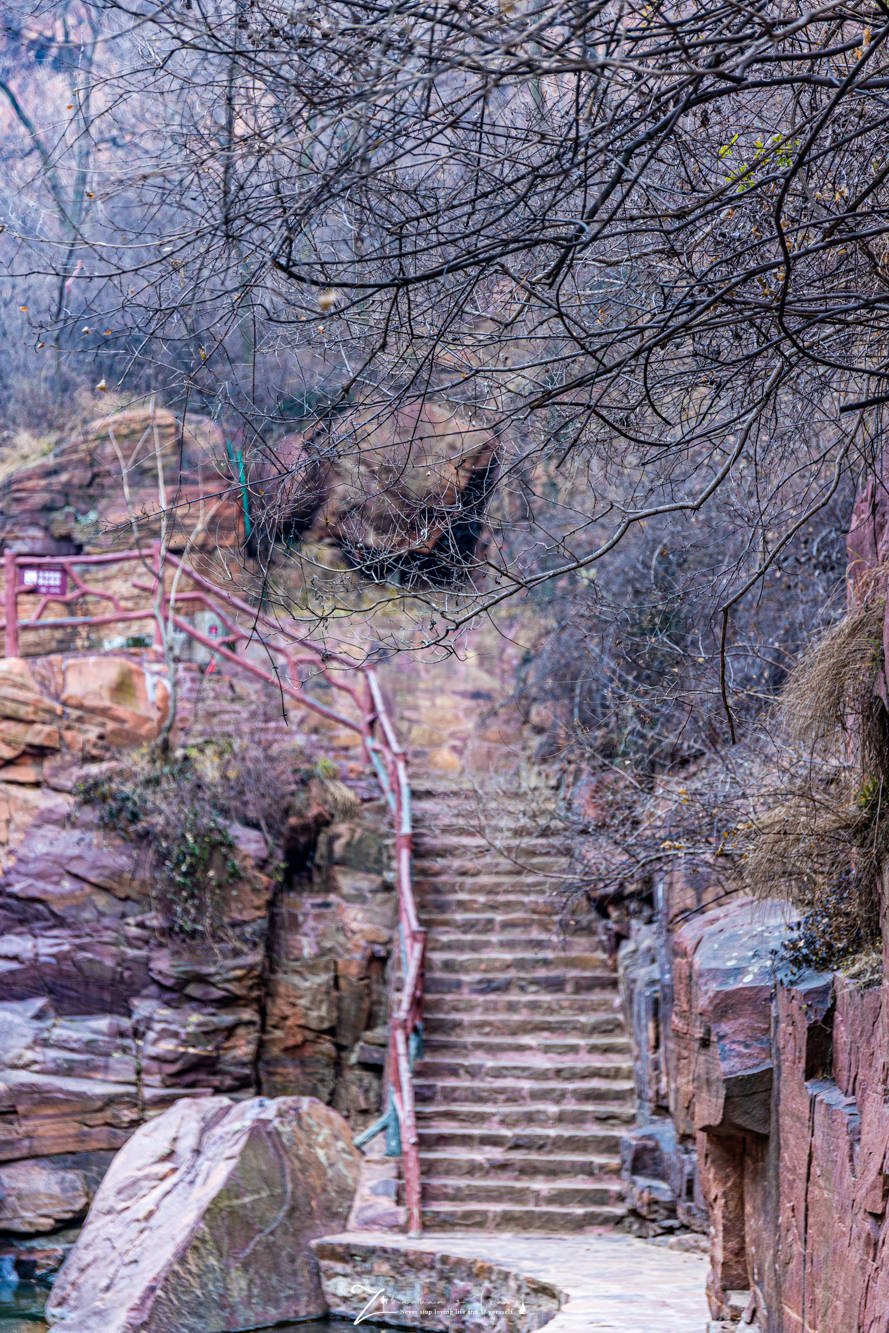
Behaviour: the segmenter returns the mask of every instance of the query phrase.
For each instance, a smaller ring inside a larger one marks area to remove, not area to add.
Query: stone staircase
[[[421,922],[428,929],[423,1057],[414,1066],[423,1191],[423,1227],[431,1231],[463,1230],[567,1232],[616,1223],[621,1217],[618,1150],[621,1132],[635,1116],[630,1048],[621,1015],[614,966],[589,937],[561,937],[552,909],[553,874],[566,871],[566,850],[535,829],[524,812],[530,797],[508,792],[491,798],[497,832],[481,831],[478,795],[444,784],[415,788],[415,889]]]

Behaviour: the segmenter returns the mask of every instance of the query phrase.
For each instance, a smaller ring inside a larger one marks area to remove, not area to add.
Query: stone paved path
[[[703,1254],[678,1252],[618,1233],[547,1236],[451,1233],[444,1235],[426,1235],[418,1239],[386,1235],[384,1245],[485,1260],[512,1268],[557,1286],[568,1298],[559,1313],[545,1325],[546,1333],[706,1333],[709,1318],[704,1290],[708,1261]],[[381,1238],[368,1233],[334,1238],[378,1244]]]
[[[677,1252],[614,1232],[591,1236],[459,1238],[460,1253],[470,1253],[514,1267],[556,1285],[570,1297],[558,1315],[546,1325],[547,1333],[698,1333],[705,1333],[709,1317],[704,1289],[708,1264],[705,1255]],[[435,1246],[435,1238],[425,1238],[420,1244]],[[456,1237],[447,1237],[447,1247],[453,1250]]]

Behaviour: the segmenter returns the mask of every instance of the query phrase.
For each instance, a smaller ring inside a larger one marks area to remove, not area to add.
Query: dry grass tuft
[[[882,663],[882,633],[886,602],[885,593],[876,596],[878,584],[884,587],[889,571],[883,566],[872,574],[862,607],[846,615],[805,653],[786,681],[780,700],[780,710],[789,741],[809,750],[829,753],[853,731],[859,733],[871,714],[874,684]]]
[[[317,780],[320,786],[323,802],[334,819],[351,819],[356,817],[361,809],[361,802],[357,794],[344,783],[337,778],[321,775]]]
[[[782,799],[757,821],[741,871],[746,890],[760,897],[785,897],[804,913],[788,949],[790,960],[802,966],[834,968],[874,948],[879,936],[879,874],[889,855],[889,823],[884,782],[856,787],[850,773],[826,775],[810,768],[795,788],[782,792]]]
[[[863,951],[844,965],[842,969],[844,976],[859,989],[863,990],[879,984],[882,980],[883,969],[882,950],[878,948],[871,948]]]
[[[778,705],[791,750],[774,790],[766,796],[767,811],[753,821],[740,873],[745,889],[760,897],[785,897],[804,914],[786,951],[789,962],[822,968],[852,965],[876,952],[880,934],[880,875],[889,858],[889,713],[874,688],[884,667],[882,642],[887,568],[879,568],[870,577],[860,609],[850,612],[805,654],[788,679]]]

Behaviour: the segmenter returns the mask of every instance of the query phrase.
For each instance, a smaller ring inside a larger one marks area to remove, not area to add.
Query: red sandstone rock
[[[7,765],[21,756],[32,756],[58,749],[61,742],[59,723],[63,710],[57,702],[46,697],[39,688],[26,662],[22,659],[7,658],[0,661],[0,764]]]
[[[218,474],[213,463],[224,455],[221,433],[212,422],[193,416],[184,423],[164,408],[137,407],[112,413],[87,425],[81,434],[60,444],[53,452],[13,472],[0,487],[0,540],[8,548],[33,554],[60,554],[109,544],[99,534],[119,525],[118,543],[128,547],[132,541],[128,514],[121,495],[120,464],[114,443],[125,461],[135,514],[154,514],[158,508],[156,449],[163,461],[168,486],[175,485],[179,501],[218,489]],[[199,506],[181,510],[169,536],[173,549],[180,549],[197,521]],[[225,522],[214,528],[214,542],[227,531],[235,541],[239,530],[240,507],[234,498],[226,503]],[[147,542],[157,535],[158,523],[141,520],[140,531]]]
[[[760,1326],[769,1333],[885,1332],[889,1291],[889,1115],[884,1092],[887,1076],[886,986],[861,991],[843,978],[811,973],[779,979],[772,973],[767,925],[755,908],[736,903],[687,922],[674,936],[674,1007],[669,1054],[677,1126],[698,1125],[698,1165],[711,1219],[711,1272],[707,1291],[715,1319],[730,1318],[736,1290],[750,1290]],[[764,1063],[773,1071],[769,1090],[751,1088],[750,1075],[761,1075]],[[772,924],[772,945],[779,943],[782,931],[778,920]]]
[[[326,1308],[308,1241],[343,1228],[358,1179],[360,1156],[340,1115],[312,1098],[255,1099],[237,1104],[223,1097],[180,1102],[138,1130],[115,1159],[96,1196],[81,1236],[62,1268],[48,1305],[49,1320],[84,1333],[217,1333],[321,1315]]]
[[[692,918],[674,934],[674,1002],[669,1056],[673,1075],[674,1113],[680,1134],[704,1130],[769,1132],[772,1074],[770,997],[773,984],[771,949],[783,939],[786,911],[781,904],[756,904],[743,900]]]
[[[103,738],[111,745],[125,745],[155,739],[166,716],[169,703],[169,688],[160,671],[152,671],[128,658],[103,655],[70,658],[64,662],[61,704],[66,708],[100,718]]]
[[[473,484],[484,478],[494,456],[494,439],[484,427],[474,426],[448,405],[427,400],[421,404],[408,404],[379,420],[360,411],[336,431],[338,439],[346,432],[350,438],[323,484],[313,483],[324,498],[313,524],[313,535],[333,537],[354,560],[383,560],[407,554],[430,555],[460,521],[473,516],[475,499],[470,498]]]
[[[334,475],[332,462],[299,435],[288,435],[277,440],[271,445],[258,445],[250,456],[248,468],[249,478],[249,506],[254,525],[268,526],[268,536],[299,534],[311,524],[321,506],[329,500]]]
[[[406,405],[380,419],[361,410],[335,428],[329,440],[320,434],[308,441],[297,435],[286,436],[269,446],[257,446],[248,463],[250,511],[257,541],[305,531],[311,540],[333,539],[353,561],[387,561],[405,555],[428,556],[462,523],[474,519],[479,498],[473,489],[483,482],[494,455],[494,438],[486,428],[473,425],[447,404],[430,401]],[[345,436],[347,447],[337,447]]]
[[[39,1160],[49,1171],[86,1171],[92,1183],[146,1115],[161,1112],[178,1098],[263,1092],[320,1095],[352,1119],[353,1132],[380,1114],[380,1051],[367,1045],[365,1029],[377,1030],[384,1020],[387,991],[386,967],[393,928],[393,891],[383,878],[382,817],[377,807],[336,834],[309,874],[276,887],[264,838],[253,828],[232,825],[240,875],[227,898],[223,937],[213,945],[169,937],[154,910],[145,862],[136,845],[101,827],[97,810],[78,801],[75,789],[93,769],[81,752],[110,754],[105,735],[139,741],[151,701],[140,664],[112,659],[93,673],[94,658],[48,658],[0,666],[0,735],[5,709],[16,724],[61,726],[61,749],[45,753],[37,785],[0,781],[0,1164]],[[230,680],[209,683],[189,666],[180,673],[180,725],[188,728],[195,679],[202,695],[202,727],[219,736],[241,727],[264,745],[270,734],[293,745],[295,765],[303,763],[302,736],[278,718],[275,696],[264,698]],[[297,862],[311,854],[320,825],[331,817],[316,804],[292,819],[285,851]],[[49,1213],[19,1212],[22,1235]],[[341,962],[342,999],[336,987]]]
[[[111,1016],[60,1019],[44,998],[0,1005],[0,1161],[15,1161],[40,1156],[118,1148],[140,1119],[136,1056],[129,1023]]]
[[[53,1231],[60,1225],[85,1214],[89,1199],[87,1183],[83,1171],[56,1166],[49,1161],[31,1159],[0,1165],[0,1230],[30,1234]]]

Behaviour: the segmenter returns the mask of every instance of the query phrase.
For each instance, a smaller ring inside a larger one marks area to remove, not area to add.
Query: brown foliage
[[[789,678],[779,704],[792,750],[765,813],[752,822],[750,844],[740,868],[743,886],[761,897],[785,896],[804,913],[788,952],[790,959],[802,965],[833,968],[873,951],[880,937],[880,876],[889,858],[889,713],[874,689],[884,668],[882,646],[885,570],[874,571],[861,606],[849,612],[802,657]]]

